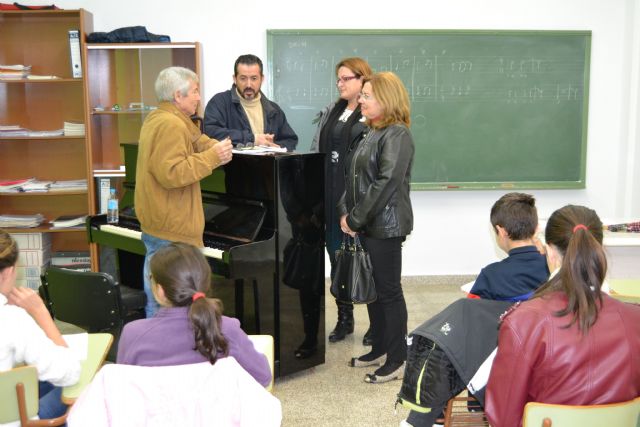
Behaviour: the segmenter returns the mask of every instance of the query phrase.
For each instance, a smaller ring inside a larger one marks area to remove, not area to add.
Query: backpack
[[[396,402],[411,410],[427,414],[433,408],[441,408],[446,406],[448,400],[458,394],[464,389],[465,385],[451,362],[443,350],[433,341],[428,338],[412,333],[408,338],[408,350],[405,370],[402,385]]]

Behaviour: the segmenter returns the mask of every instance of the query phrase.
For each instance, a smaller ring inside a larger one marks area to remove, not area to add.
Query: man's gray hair
[[[173,102],[175,92],[180,91],[181,95],[186,96],[188,92],[191,82],[199,83],[198,77],[192,70],[182,67],[169,67],[162,70],[157,77],[155,84],[155,91],[159,102]]]

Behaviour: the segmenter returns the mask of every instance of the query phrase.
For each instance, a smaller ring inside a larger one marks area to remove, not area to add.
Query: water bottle
[[[110,194],[107,205],[107,223],[112,224],[117,224],[119,219],[118,200],[116,195],[116,191],[113,187],[110,191]]]

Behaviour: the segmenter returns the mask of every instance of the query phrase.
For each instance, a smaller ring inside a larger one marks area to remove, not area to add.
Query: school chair
[[[610,296],[624,302],[640,304],[640,279],[609,279],[608,281],[610,288]]]
[[[271,381],[269,385],[265,387],[268,392],[273,392],[274,378],[274,341],[272,335],[248,335],[249,339],[253,342],[254,346],[258,352],[265,354],[267,358],[270,368],[272,376]]]
[[[472,427],[489,426],[483,409],[478,401],[472,396],[467,396],[468,393],[465,389],[462,393],[455,397],[449,399],[445,410],[444,427],[465,426]]]
[[[626,402],[597,405],[561,405],[530,402],[525,405],[523,420],[523,427],[571,427],[575,426],[588,427],[614,426],[619,427],[636,427],[640,421],[640,397]]]
[[[65,423],[67,418],[67,414],[57,418],[40,420],[36,419],[31,419],[37,416],[39,408],[38,383],[37,369],[33,366],[22,366],[4,372],[0,372],[0,424],[20,422],[21,426],[26,427],[55,426],[59,426]]]
[[[136,319],[144,318],[144,310],[146,299],[144,291],[130,288],[115,281],[111,275],[104,273],[77,271],[49,266],[42,277],[42,294],[54,318],[77,326],[90,333],[107,332],[114,336],[114,341],[107,359],[114,362],[117,351],[117,343],[124,324]]]

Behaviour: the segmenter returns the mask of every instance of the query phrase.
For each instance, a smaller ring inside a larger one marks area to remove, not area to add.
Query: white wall
[[[95,31],[109,31],[124,26],[145,25],[150,32],[170,35],[173,41],[201,41],[203,48],[203,101],[230,86],[234,60],[239,54],[254,53],[266,61],[266,29],[309,28],[509,29],[556,30],[592,30],[587,172],[587,188],[583,190],[559,190],[529,191],[536,196],[540,217],[548,217],[553,210],[568,203],[583,204],[596,209],[602,218],[640,218],[640,150],[637,146],[640,130],[638,121],[640,82],[640,29],[640,12],[635,0],[539,0],[535,2],[518,0],[475,0],[421,1],[407,0],[358,2],[341,0],[327,0],[320,2],[246,0],[241,2],[225,0],[162,1],[84,0],[58,0],[55,5],[70,9],[82,7],[93,13]],[[413,192],[415,228],[405,247],[403,275],[450,274],[472,274],[501,255],[495,247],[488,220],[490,206],[504,192],[497,191]],[[44,4],[40,1],[24,0],[23,4]]]

